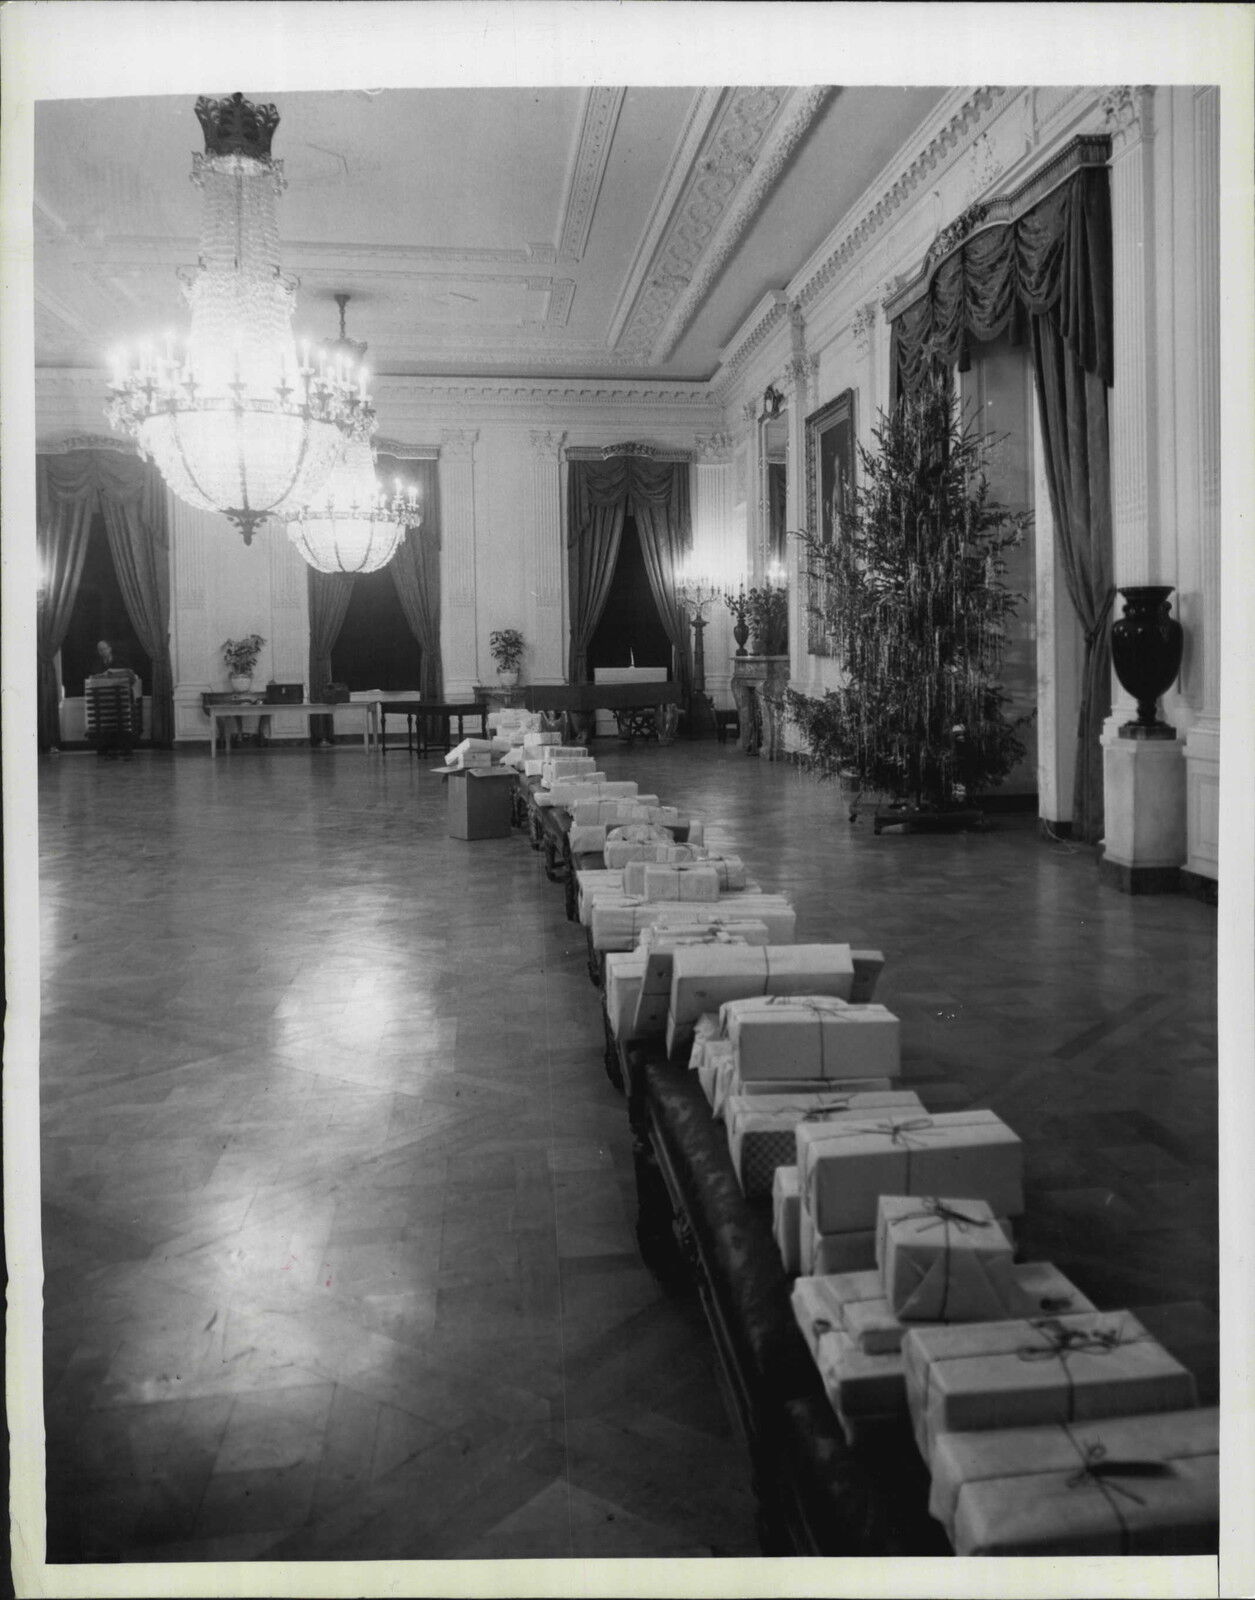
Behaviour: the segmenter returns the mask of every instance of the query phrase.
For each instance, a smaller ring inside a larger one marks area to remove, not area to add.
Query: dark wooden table
[[[407,724],[407,753],[426,754],[430,748],[432,726],[439,723],[444,741],[442,751],[452,747],[451,724],[456,719],[458,743],[465,737],[464,724],[468,718],[478,723],[478,736],[488,738],[487,705],[477,701],[456,703],[383,698],[370,702],[377,717],[381,749],[386,757],[386,719],[389,714],[405,715]]]

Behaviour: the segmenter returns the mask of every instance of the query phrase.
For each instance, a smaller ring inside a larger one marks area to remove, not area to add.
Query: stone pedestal
[[[784,692],[789,680],[789,657],[785,655],[746,655],[732,657],[731,691],[739,714],[741,747],[747,754],[764,756],[769,760],[783,759]]]
[[[1105,835],[1100,869],[1103,880],[1129,893],[1166,893],[1180,890],[1180,870],[1186,859],[1186,771],[1183,745],[1180,740],[1137,740],[1109,732],[1103,736],[1104,760]]]

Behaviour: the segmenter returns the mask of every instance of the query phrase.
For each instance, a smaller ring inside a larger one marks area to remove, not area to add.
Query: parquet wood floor
[[[229,761],[143,753],[129,766],[66,755],[40,766],[43,1225],[50,1561],[742,1555],[755,1552],[751,1499],[697,1308],[662,1294],[636,1255],[630,1146],[624,1105],[600,1070],[601,1026],[581,939],[522,836],[468,844],[446,838],[442,783],[421,763],[345,750],[241,750]],[[903,1017],[908,1074],[933,1109],[980,1103],[999,1111],[1028,1142],[1027,1253],[1051,1256],[1102,1306],[1132,1305],[1190,1359],[1214,1398],[1217,1360],[1215,912],[1183,897],[1127,897],[1100,885],[1090,851],[1040,840],[1030,819],[1008,818],[986,837],[894,837],[847,825],[839,796],[789,767],[758,762],[715,742],[657,750],[600,742],[599,764],[708,815],[710,839],[734,846],[763,885],[794,897],[801,937],[846,939],[887,952],[880,997]]]

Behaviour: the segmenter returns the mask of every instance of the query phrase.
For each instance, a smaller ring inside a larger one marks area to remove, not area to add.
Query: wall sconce
[[[762,409],[759,420],[764,421],[771,420],[777,417],[784,403],[784,395],[773,385],[768,385],[763,394]]]

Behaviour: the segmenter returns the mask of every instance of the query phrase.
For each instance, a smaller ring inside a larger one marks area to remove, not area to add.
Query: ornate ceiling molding
[[[379,376],[373,382],[379,404],[402,405],[413,403],[465,407],[524,409],[539,406],[562,408],[629,406],[681,414],[718,415],[719,406],[707,383],[657,382],[624,383],[570,380],[546,383],[528,379],[485,379]]]
[[[856,223],[839,225],[842,236],[800,286],[794,298],[804,306],[814,301],[849,263],[902,208],[909,204],[918,189],[941,167],[968,146],[995,111],[999,110],[1014,91],[1001,87],[979,87],[956,109],[913,160],[886,185],[887,172],[878,179],[848,216],[863,212]],[[898,157],[888,170],[899,164]]]
[[[752,172],[757,156],[786,104],[788,91],[782,87],[744,86],[729,90],[715,125],[687,177],[679,204],[673,211],[649,265],[649,269],[616,345],[635,355],[652,359],[674,309],[694,284],[702,258],[716,238],[718,228]]]
[[[422,460],[439,459],[440,447],[436,445],[415,445],[405,444],[394,439],[376,436],[372,440],[372,444],[377,454],[390,456],[400,460]]]
[[[739,370],[776,327],[789,317],[790,309],[787,297],[782,290],[770,290],[757,304],[743,323],[734,341],[721,351],[721,375]]]
[[[39,438],[37,442],[37,454],[58,455],[81,450],[103,451],[134,457],[137,451],[134,441],[111,435],[88,433],[54,433],[47,438]]]
[[[717,225],[713,238],[705,245],[689,284],[680,291],[652,345],[651,358],[657,364],[668,357],[712,287],[732,253],[769,196],[787,161],[833,92],[831,86],[817,86],[795,91],[777,125],[759,152],[747,179]]]
[[[596,208],[618,119],[626,94],[623,87],[592,87],[586,90],[580,124],[564,195],[557,258],[564,263],[578,263],[583,257]]]

